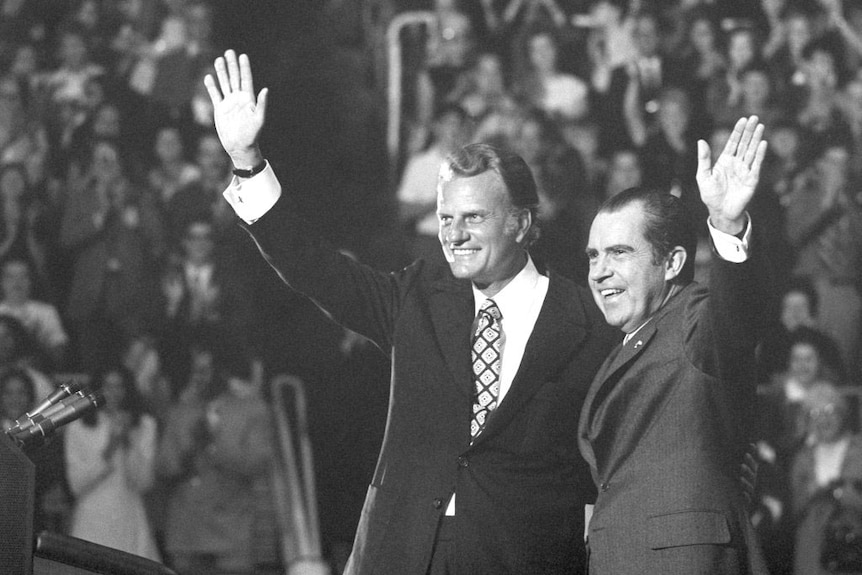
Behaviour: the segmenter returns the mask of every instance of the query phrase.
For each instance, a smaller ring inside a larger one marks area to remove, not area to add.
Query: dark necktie
[[[494,300],[488,299],[482,305],[476,317],[476,326],[473,333],[472,348],[472,362],[474,378],[474,396],[471,425],[471,438],[475,439],[484,428],[487,418],[496,407],[499,394],[501,359],[503,336],[501,325],[502,315]]]

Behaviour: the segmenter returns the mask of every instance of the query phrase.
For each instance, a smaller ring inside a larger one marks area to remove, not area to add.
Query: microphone
[[[44,412],[64,399],[80,390],[82,386],[79,381],[71,380],[71,381],[61,384],[45,399],[31,411],[16,420],[14,426],[9,429],[7,433],[17,433],[26,429],[45,418]]]
[[[78,419],[93,410],[101,406],[104,402],[104,398],[100,393],[96,392],[81,397],[77,397],[67,405],[23,430],[16,433],[12,436],[19,444],[26,448],[40,445],[42,441],[56,429]]]

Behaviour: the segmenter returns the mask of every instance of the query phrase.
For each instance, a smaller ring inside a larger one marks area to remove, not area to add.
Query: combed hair
[[[689,213],[683,201],[670,193],[650,188],[634,187],[626,190],[606,200],[599,209],[599,212],[609,213],[618,211],[632,204],[640,204],[645,215],[644,236],[652,248],[654,263],[659,264],[669,255],[674,247],[681,246],[686,250],[687,256],[685,264],[674,282],[684,285],[691,282],[694,278],[695,256],[697,245],[697,236]]]
[[[489,171],[495,171],[504,183],[513,207],[518,210],[526,209],[530,211],[533,224],[527,238],[526,246],[538,238],[537,212],[539,201],[535,179],[526,161],[518,154],[493,145],[481,143],[473,143],[463,147],[448,156],[446,164],[454,177],[473,177]]]

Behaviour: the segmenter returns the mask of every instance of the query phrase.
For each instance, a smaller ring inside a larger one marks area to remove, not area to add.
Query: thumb
[[[259,117],[262,123],[265,119],[268,97],[268,88],[263,88],[260,92],[257,99],[256,113]]]
[[[697,176],[705,176],[709,174],[711,167],[711,151],[708,143],[704,140],[701,139],[697,141]]]

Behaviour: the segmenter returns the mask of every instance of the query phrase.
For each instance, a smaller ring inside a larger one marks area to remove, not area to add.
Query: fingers
[[[746,118],[740,118],[736,123],[732,132],[722,152],[722,156],[726,156],[731,157],[735,155],[741,139],[744,130],[746,126]]]
[[[747,156],[749,150],[754,148],[751,145],[755,134],[759,125],[757,116],[752,115],[748,118],[739,120],[744,122],[743,129],[736,151],[736,156],[744,160]],[[736,125],[739,126],[739,121]],[[762,128],[760,132],[762,135]]]
[[[230,83],[231,91],[240,91],[240,75],[239,66],[236,54],[233,50],[227,50],[225,53],[225,58],[227,65],[228,76]]]
[[[218,57],[215,61],[214,66],[219,87],[223,96],[230,93],[230,82],[228,78],[228,72],[226,62],[224,57]]]
[[[216,85],[215,80],[210,74],[207,74],[204,79],[204,83],[210,98],[214,106],[215,105],[222,101],[222,94]]]
[[[205,81],[211,98],[215,102],[221,101],[226,95],[236,91],[245,90],[253,95],[253,84],[250,61],[246,54],[241,54],[238,58],[234,50],[227,50],[223,56],[216,59],[214,65],[220,94],[216,94],[212,91],[217,85],[212,81],[212,87]]]
[[[241,54],[239,57],[240,83],[241,89],[250,93],[250,94],[254,94],[253,78],[252,75],[250,61],[246,54]]]

